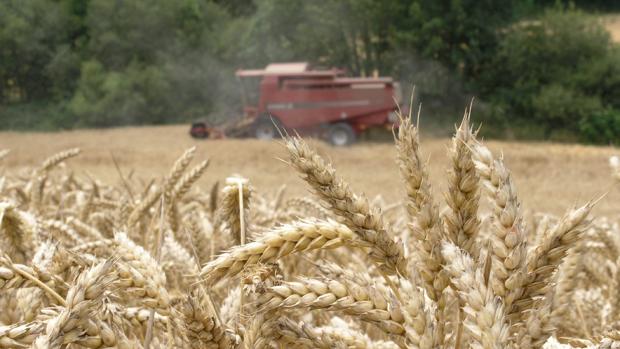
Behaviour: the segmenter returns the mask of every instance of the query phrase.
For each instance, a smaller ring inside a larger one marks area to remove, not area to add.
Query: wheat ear
[[[190,343],[190,347],[195,349],[204,348],[218,348],[225,349],[233,347],[234,341],[231,334],[224,328],[217,325],[217,320],[198,304],[195,298],[188,296],[181,306],[181,312],[187,328],[188,338]]]
[[[589,225],[588,217],[594,204],[590,202],[581,207],[571,210],[565,214],[563,218],[542,238],[541,242],[527,258],[528,273],[524,284],[525,291],[517,303],[519,311],[523,311],[529,308],[534,297],[543,295],[547,292],[550,281],[552,275],[560,265],[567,254],[569,249],[575,245]]]
[[[130,228],[137,224],[138,222],[146,213],[158,200],[161,196],[162,193],[161,188],[156,188],[155,190],[151,190],[146,192],[146,193],[137,205],[131,212],[128,217],[126,227]]]
[[[46,159],[39,168],[34,171],[31,179],[27,186],[27,190],[30,201],[30,207],[34,210],[38,211],[43,199],[44,189],[47,178],[50,170],[57,166],[61,163],[68,159],[79,155],[81,149],[75,148],[60,152]]]
[[[503,348],[507,346],[509,337],[509,328],[505,318],[504,307],[500,298],[496,297],[494,293],[486,284],[482,270],[475,267],[474,261],[458,247],[446,241],[442,248],[442,253],[447,262],[446,270],[450,273],[453,282],[459,292],[464,304],[465,321],[464,325],[473,341],[471,348]]]
[[[517,340],[521,347],[541,348],[555,330],[552,325],[552,293],[551,286],[552,276],[566,256],[569,249],[579,240],[589,223],[588,216],[594,204],[588,202],[585,206],[569,211],[547,235],[542,238],[540,245],[535,248],[528,258],[528,271],[524,285],[524,291],[520,298],[515,301],[511,317],[521,316],[521,322],[516,324],[518,333]]]
[[[56,317],[49,320],[46,325],[45,334],[37,338],[33,344],[33,348],[60,348],[64,345],[83,339],[84,334],[92,329],[89,323],[89,315],[96,310],[95,308],[102,295],[110,286],[115,281],[116,277],[111,271],[114,262],[110,259],[91,268],[80,275],[77,280],[74,286],[70,288],[65,299],[66,304]],[[114,339],[109,343],[104,343],[105,346],[111,346],[116,344]],[[101,341],[110,340],[110,336],[101,336]],[[92,332],[88,334],[92,337]]]
[[[440,326],[437,317],[438,312],[436,303],[427,297],[425,293],[410,282],[405,281],[401,281],[400,285],[403,292],[403,299],[402,310],[404,318],[404,328],[405,326],[407,344],[411,347],[418,348],[439,348],[443,343],[443,327]]]
[[[399,272],[404,275],[407,263],[403,251],[403,245],[392,238],[382,220],[379,209],[370,206],[367,199],[363,196],[356,195],[350,190],[349,185],[337,176],[332,166],[323,159],[300,138],[294,137],[286,140],[286,146],[289,152],[289,159],[294,168],[303,175],[303,179],[313,188],[317,195],[327,203],[335,214],[342,218],[343,222],[353,230],[361,239],[370,243],[371,249],[370,257],[384,272],[392,274]]]
[[[0,204],[0,245],[3,251],[17,262],[24,263],[32,258],[32,252],[35,248],[37,242],[39,238],[37,230],[37,222],[35,217],[28,213],[20,210],[16,208],[15,204],[3,200]]]
[[[324,349],[335,348],[366,348],[366,342],[359,342],[351,341],[351,339],[355,340],[357,338],[352,338],[342,331],[335,329],[331,332],[321,331],[313,326],[302,322],[297,323],[288,318],[284,317],[277,320],[275,325],[277,341],[282,345],[293,346],[300,346],[310,348]]]
[[[248,211],[252,191],[247,179],[239,177],[230,177],[226,179],[226,185],[222,190],[221,201],[218,207],[218,216],[215,223],[214,228],[218,229],[222,220],[226,221],[230,230],[232,240],[236,246],[241,243],[242,228],[241,230],[241,215],[243,214],[244,221],[249,216]],[[244,210],[241,210],[241,203]]]
[[[266,292],[260,296],[258,302],[261,310],[266,311],[282,308],[301,308],[335,310],[341,311],[349,315],[357,316],[362,320],[375,324],[385,332],[392,335],[404,335],[405,330],[403,326],[404,320],[400,307],[396,304],[390,301],[389,291],[385,288],[364,287],[349,281],[342,282],[330,279],[317,279],[303,278],[296,282],[283,282],[282,284],[267,288]]]
[[[494,159],[488,148],[478,142],[473,145],[475,162],[480,177],[484,180],[484,184],[489,193],[489,198],[493,207],[491,238],[491,257],[492,261],[491,274],[491,287],[496,295],[503,298],[506,311],[510,312],[513,302],[521,296],[523,292],[522,285],[525,277],[526,269],[527,236],[523,225],[517,193],[509,171],[505,166],[502,158]]]
[[[117,267],[122,280],[120,284],[127,288],[131,288],[141,293],[144,304],[152,307],[164,315],[168,315],[170,310],[170,296],[166,288],[166,276],[160,265],[143,247],[136,244],[123,233],[117,233],[114,238],[117,243],[116,252],[119,260],[127,264],[128,268],[121,263]]]
[[[476,170],[471,147],[475,137],[470,125],[470,108],[465,114],[452,140],[452,146],[449,151],[452,167],[448,175],[449,187],[446,197],[446,201],[450,209],[444,217],[446,235],[457,245],[474,257],[478,254],[476,240],[480,224],[478,217],[479,195],[479,177]]]
[[[37,173],[40,175],[45,173],[49,171],[56,166],[68,159],[77,156],[81,152],[79,148],[73,148],[71,149],[65,150],[55,154],[46,159],[42,164],[37,170]]]
[[[1,160],[7,156],[10,152],[10,149],[2,149],[4,150],[0,150],[0,160]]]
[[[259,263],[269,263],[292,253],[302,252],[322,248],[335,248],[352,242],[354,238],[353,232],[345,226],[330,220],[326,221],[306,220],[278,227],[264,234],[254,241],[244,245],[236,246],[207,264],[202,268],[201,275],[208,282],[215,283],[225,277],[231,277],[242,271],[245,267]]]
[[[189,190],[196,181],[200,178],[207,168],[209,164],[209,160],[205,160],[196,166],[183,176],[175,187],[171,195],[174,200],[180,200]]]
[[[181,157],[177,159],[166,178],[164,188],[164,192],[168,195],[172,193],[175,187],[181,178],[184,172],[187,168],[191,162],[195,154],[196,147],[192,147],[187,149]]]
[[[418,129],[411,122],[411,117],[401,117],[400,125],[396,139],[397,159],[401,176],[405,184],[408,199],[406,207],[410,218],[409,229],[413,237],[411,254],[416,262],[418,272],[430,297],[436,302],[439,298],[441,293],[448,283],[447,279],[440,274],[442,262],[440,252],[440,244],[443,238],[442,226],[437,206],[434,204],[427,170],[421,159]]]
[[[0,347],[5,348],[27,348],[32,344],[36,337],[43,333],[45,330],[45,323],[40,321],[33,321],[35,322],[13,324],[8,326],[0,326]]]

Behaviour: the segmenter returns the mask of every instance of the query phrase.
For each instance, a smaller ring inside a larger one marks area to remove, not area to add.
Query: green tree
[[[182,121],[205,116],[218,109],[220,100],[225,101],[223,95],[231,89],[229,81],[233,81],[234,73],[217,58],[223,44],[218,39],[217,30],[223,27],[228,19],[227,13],[214,3],[197,0],[172,1],[164,0],[128,0],[121,2],[113,2],[102,0],[91,0],[87,9],[85,22],[88,29],[88,41],[83,54],[89,58],[82,64],[79,82],[69,108],[79,119],[82,126],[110,126],[122,124],[158,123]]]
[[[390,73],[393,67],[390,53],[393,43],[390,39],[395,29],[396,18],[404,14],[407,7],[402,1],[390,0],[380,2],[368,0],[329,0],[318,2],[310,2],[298,0],[265,0],[257,2],[257,12],[249,19],[243,36],[234,52],[239,54],[240,62],[246,65],[261,66],[273,61],[311,61],[320,65],[329,67],[334,66],[346,68],[352,74],[372,75],[375,70],[384,73]]]
[[[53,98],[56,79],[60,76],[64,76],[66,67],[61,61],[69,58],[64,44],[68,41],[69,18],[58,3],[47,0],[8,0],[0,2],[0,103],[42,100]]]
[[[516,10],[520,1],[516,0],[504,0],[500,7],[495,0],[417,0],[410,3],[408,13],[408,19],[402,22],[396,35],[398,45],[408,49],[417,51],[425,57],[434,59],[454,70],[467,79],[474,80],[482,73],[482,68],[493,55],[497,47],[499,38],[498,31],[516,18]]]
[[[620,10],[620,2],[613,0],[534,0],[535,4],[540,7],[552,7],[558,5],[558,4],[566,6],[572,5],[576,6],[580,8],[591,10],[610,11],[616,11]]]
[[[620,56],[617,48],[612,45],[608,34],[598,21],[576,10],[553,9],[545,12],[540,18],[517,23],[505,30],[504,36],[493,62],[488,66],[478,84],[483,96],[492,100],[507,111],[511,118],[519,118],[543,126],[548,137],[553,130],[563,129],[577,134],[582,123],[607,108],[618,108],[618,98],[620,91],[620,69],[617,63]]]
[[[88,55],[96,59],[109,69],[125,69],[133,60],[145,64],[151,64],[156,62],[161,51],[174,44],[177,26],[175,22],[175,13],[179,6],[179,2],[173,1],[151,0],[131,0],[121,1],[91,0],[88,7],[86,18],[89,39],[88,46]]]
[[[165,99],[169,87],[161,70],[152,66],[146,66],[136,61],[129,64],[127,68],[121,71],[107,71],[102,64],[96,61],[87,61],[82,66],[82,73],[78,85],[78,89],[70,104],[70,109],[79,119],[78,126],[89,126],[104,127],[133,124],[156,123],[163,123],[167,118],[165,105],[152,102]]]

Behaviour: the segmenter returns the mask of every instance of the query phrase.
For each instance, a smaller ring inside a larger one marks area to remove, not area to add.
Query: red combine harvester
[[[264,70],[237,70],[236,75],[241,84],[244,117],[241,122],[231,125],[219,127],[211,127],[205,122],[197,122],[193,124],[190,133],[195,138],[254,137],[260,139],[271,139],[279,136],[278,128],[287,132],[296,132],[303,135],[310,134],[324,138],[337,147],[352,144],[360,133],[371,127],[384,127],[391,128],[397,120],[396,109],[401,100],[399,84],[389,77],[367,78],[357,78],[345,77],[343,71],[335,69],[327,70],[310,70],[308,63],[269,64]]]

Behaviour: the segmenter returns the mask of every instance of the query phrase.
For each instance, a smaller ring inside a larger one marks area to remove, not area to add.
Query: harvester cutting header
[[[359,134],[371,127],[391,127],[397,119],[396,114],[397,105],[401,100],[400,85],[389,77],[362,78],[358,77],[346,77],[344,71],[338,69],[322,70],[312,70],[307,63],[280,63],[269,65],[263,70],[238,70],[236,74],[241,86],[241,98],[244,116],[241,121],[216,128],[204,122],[193,123],[190,133],[195,138],[254,137],[260,139],[272,139],[278,135],[278,129],[301,134],[319,136],[338,146],[350,145],[354,142]]]

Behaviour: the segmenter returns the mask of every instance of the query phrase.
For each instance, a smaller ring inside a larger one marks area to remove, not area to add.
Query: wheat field
[[[189,138],[183,126],[66,132],[53,134],[0,133],[0,348],[527,348],[620,348],[620,230],[616,222],[618,168],[609,169],[608,160],[615,149],[551,144],[488,142],[478,139],[467,113],[452,139],[419,139],[421,131],[405,118],[393,144],[362,144],[338,150],[317,142],[294,137],[271,143],[248,140],[196,141]]]
[[[2,160],[3,169],[13,172],[39,165],[49,155],[74,147],[81,148],[82,154],[65,165],[82,177],[89,174],[109,185],[119,185],[119,175],[114,163],[115,159],[123,175],[147,181],[164,174],[183,151],[195,145],[197,158],[211,160],[208,173],[197,182],[198,187],[206,191],[217,181],[221,181],[235,173],[250,179],[258,192],[271,192],[286,184],[286,195],[296,196],[307,195],[309,191],[303,181],[291,171],[290,167],[279,159],[286,159],[286,149],[278,142],[265,142],[252,139],[194,140],[188,136],[188,125],[176,126],[132,127],[104,130],[83,130],[52,133],[0,132],[0,149],[11,149],[11,155]],[[496,153],[503,153],[506,163],[513,173],[526,211],[538,211],[560,215],[569,206],[608,193],[595,209],[595,213],[602,216],[615,216],[618,212],[615,203],[620,202],[620,191],[613,180],[608,165],[608,158],[619,153],[614,148],[533,142],[491,142],[484,143]],[[394,165],[396,152],[392,143],[359,143],[349,148],[333,148],[322,142],[310,141],[320,154],[333,162],[342,176],[348,180],[356,192],[363,192],[370,197],[380,195],[390,202],[403,201],[403,196],[398,170]],[[434,194],[439,195],[446,190],[447,183],[444,178],[449,167],[447,152],[448,138],[425,138],[423,129],[421,136],[430,175],[434,180]]]

